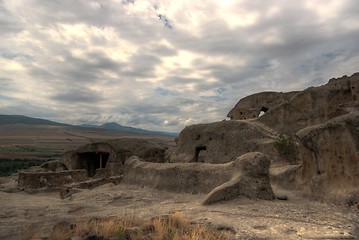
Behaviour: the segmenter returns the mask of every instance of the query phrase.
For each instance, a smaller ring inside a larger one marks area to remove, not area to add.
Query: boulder
[[[253,199],[257,199],[272,200],[276,198],[271,187],[269,178],[269,174],[270,160],[263,154],[256,152],[251,152],[253,153],[248,153],[239,157],[234,161],[234,165],[237,171],[233,178],[229,181],[217,187],[210,192],[202,202],[203,205],[207,205],[224,200],[227,200],[239,197],[243,197]]]
[[[335,118],[325,123],[303,129],[296,134],[300,142],[299,149],[302,160],[302,171],[301,180],[305,185],[309,187],[310,192],[316,195],[325,196],[332,194],[345,194],[351,191],[358,190],[359,186],[359,111],[352,111],[351,113]]]

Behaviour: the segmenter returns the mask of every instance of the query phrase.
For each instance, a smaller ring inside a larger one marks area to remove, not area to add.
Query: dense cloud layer
[[[74,124],[87,123],[97,124],[114,121],[126,125],[156,130],[179,131],[186,125],[204,122],[221,121],[240,98],[256,92],[269,90],[280,91],[300,90],[310,86],[324,84],[331,78],[358,72],[359,60],[359,6],[355,0],[286,1],[282,0],[256,1],[244,0],[201,1],[129,0],[94,1],[84,0],[75,1],[66,0],[0,0],[0,114],[21,114]]]

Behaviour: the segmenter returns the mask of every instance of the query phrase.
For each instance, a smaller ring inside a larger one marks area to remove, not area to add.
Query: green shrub
[[[291,137],[281,135],[275,140],[274,145],[274,146],[280,155],[281,156],[286,159],[291,163],[294,164],[297,162],[298,156],[298,149],[295,140]]]

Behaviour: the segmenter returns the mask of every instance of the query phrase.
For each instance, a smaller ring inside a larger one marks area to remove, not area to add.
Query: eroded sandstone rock
[[[259,151],[272,156],[277,155],[277,151],[274,147],[273,143],[275,139],[275,132],[256,123],[248,121],[222,121],[208,124],[200,124],[189,126],[181,131],[177,144],[170,156],[172,162],[193,162],[216,163],[224,163],[234,161],[237,157],[249,152]]]
[[[207,193],[217,186],[230,180],[234,170],[233,163],[220,164],[198,163],[157,163],[145,162],[136,156],[130,158],[125,162],[125,166],[122,183],[131,184],[175,192],[198,193]]]
[[[210,193],[204,202],[206,204],[237,197],[245,197],[255,199],[274,199],[275,197],[270,184],[269,175],[269,171],[270,161],[268,157],[258,152],[251,152],[237,158],[235,161],[223,164],[195,163],[157,163],[143,162],[137,157],[132,157],[125,162],[125,168],[122,183],[131,184],[175,192],[200,193]]]
[[[270,93],[266,92],[254,94],[240,100],[232,110],[228,113],[228,117],[235,120],[253,118],[258,117],[260,110],[266,110],[264,115],[258,118],[258,121],[272,128],[278,132],[284,134],[293,135],[298,131],[306,127],[326,122],[330,119],[348,113],[347,108],[357,108],[359,105],[359,73],[355,73],[350,77],[344,76],[340,78],[330,80],[327,84],[317,87],[311,87],[300,92],[280,93]]]
[[[270,160],[263,154],[256,152],[251,152],[253,153],[248,153],[239,157],[235,160],[233,165],[235,166],[236,170],[234,177],[229,181],[217,187],[210,192],[201,204],[206,205],[211,204],[219,201],[232,199],[238,197],[243,197],[253,199],[257,199],[272,200],[276,198],[271,187],[269,178],[269,174]]]
[[[303,183],[310,187],[311,193],[318,195],[325,196],[329,194],[344,194],[358,189],[359,183],[359,111],[354,111],[350,113],[333,119],[325,123],[318,125],[306,128],[298,132],[297,135],[301,143],[299,147],[300,154],[302,158],[302,179]]]
[[[285,93],[281,92],[262,92],[253,94],[243,98],[238,102],[235,106],[227,115],[231,120],[242,120],[249,119],[258,118],[261,112],[265,113],[270,110],[274,109],[284,102],[289,101],[294,95],[299,92],[292,92]]]

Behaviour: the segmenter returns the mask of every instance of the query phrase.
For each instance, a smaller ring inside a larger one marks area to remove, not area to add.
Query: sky
[[[357,0],[215,0],[101,0],[0,0],[0,114],[14,114],[47,119],[70,124],[101,124],[109,122],[152,130],[178,132],[188,125],[221,121],[240,99],[248,95],[263,91],[273,91],[286,92],[324,84],[334,77],[349,76],[359,71],[359,5]]]

